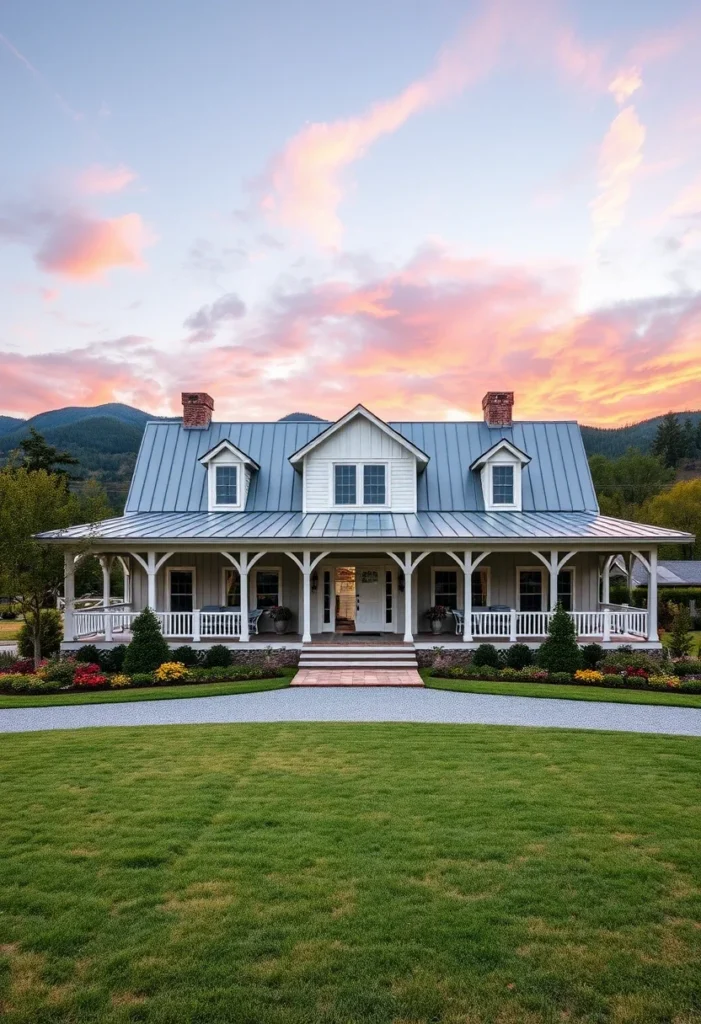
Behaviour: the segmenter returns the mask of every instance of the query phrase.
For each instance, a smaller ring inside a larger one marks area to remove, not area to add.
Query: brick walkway
[[[410,686],[415,687],[424,685],[420,675],[415,669],[385,669],[370,668],[336,669],[323,668],[319,669],[301,669],[291,682],[291,686],[399,686],[403,687]]]

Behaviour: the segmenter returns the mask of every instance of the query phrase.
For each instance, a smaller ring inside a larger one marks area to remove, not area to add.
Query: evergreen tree
[[[57,474],[68,478],[69,474],[65,467],[78,465],[78,460],[67,451],[61,451],[55,447],[48,444],[43,435],[31,426],[29,437],[23,439],[18,445],[18,453],[21,460],[20,466],[30,472],[43,470],[50,474]]]
[[[699,418],[696,427],[695,452],[695,458],[701,458],[701,418]]]
[[[675,468],[685,456],[685,441],[684,432],[675,413],[668,412],[658,425],[651,451],[660,458],[665,466]]]
[[[668,650],[673,657],[683,657],[688,655],[692,652],[693,642],[691,635],[691,620],[689,610],[686,605],[678,605],[678,607],[673,619]]]
[[[132,624],[132,632],[133,638],[126,651],[123,668],[126,674],[154,672],[162,664],[170,659],[170,648],[162,633],[159,621],[151,608],[147,608],[135,618]]]
[[[695,455],[696,445],[696,433],[691,419],[687,418],[685,421],[683,430],[684,452],[685,457],[689,459],[693,459]]]
[[[553,672],[573,673],[580,667],[582,659],[581,652],[576,641],[576,633],[574,621],[560,604],[550,620],[549,635],[538,651],[537,660],[539,666]]]

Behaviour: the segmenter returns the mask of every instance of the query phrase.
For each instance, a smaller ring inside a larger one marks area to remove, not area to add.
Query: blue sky
[[[515,2],[369,3],[93,3],[69,1],[18,6],[0,13],[0,126],[6,149],[0,165],[0,411],[23,416],[51,406],[122,400],[162,413],[176,410],[180,388],[209,390],[222,414],[254,419],[300,406],[331,416],[362,400],[385,416],[474,417],[487,387],[515,389],[521,415],[576,416],[586,422],[613,423],[696,404],[701,268],[701,72],[696,68],[701,19],[694,3]]]

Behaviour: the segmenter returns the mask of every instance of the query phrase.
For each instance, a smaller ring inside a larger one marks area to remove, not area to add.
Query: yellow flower
[[[110,687],[116,689],[127,688],[132,685],[132,681],[131,677],[125,674],[115,674],[110,681]]]
[[[602,682],[604,677],[602,673],[591,669],[580,669],[575,672],[575,680],[589,684],[593,684]]]
[[[155,680],[160,683],[167,682],[182,680],[187,674],[187,669],[181,662],[165,662],[155,671]]]

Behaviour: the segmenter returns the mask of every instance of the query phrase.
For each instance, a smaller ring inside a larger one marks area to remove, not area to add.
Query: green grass
[[[22,620],[4,620],[0,619],[0,643],[8,643],[17,640],[22,624]]]
[[[475,726],[270,724],[89,730],[4,736],[0,745],[0,1000],[7,1024],[121,1024],[132,1021],[160,1024],[563,1024],[690,1024],[701,1020],[700,975],[699,741],[688,738]]]
[[[451,679],[442,679],[428,675],[429,670],[421,670],[421,674],[427,687],[453,691],[539,698],[559,698],[575,700],[638,704],[667,705],[681,707],[701,708],[701,695],[664,692],[626,690],[603,687],[503,681],[490,681]]]
[[[84,704],[114,703],[182,698],[217,696],[255,692],[287,687],[296,670],[285,671],[285,676],[262,680],[253,680],[241,682],[208,683],[89,692],[64,693],[37,696],[23,695],[0,695],[0,709],[23,707],[41,707]]]

